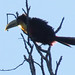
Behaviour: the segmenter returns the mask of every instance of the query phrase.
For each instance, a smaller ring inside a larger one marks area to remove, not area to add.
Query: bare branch
[[[8,15],[11,15],[15,17],[16,18],[18,17],[16,15],[11,13],[7,13],[7,25],[8,23]]]
[[[25,48],[27,51],[29,55],[29,49],[27,48],[26,41],[22,33],[21,34],[25,47]]]
[[[30,60],[29,61],[30,68],[32,75],[36,75],[36,69],[35,71],[34,61],[31,55],[29,57]]]
[[[61,29],[64,19],[64,17],[63,17],[61,22],[60,25],[55,32],[55,34]]]
[[[45,58],[41,51],[40,50],[38,45],[34,42],[34,43],[36,47],[36,49],[42,58],[45,59]]]
[[[52,63],[51,50],[51,45],[48,49],[48,52],[45,59],[47,66],[48,70],[50,74],[50,75],[54,75],[52,68]]]
[[[34,63],[38,65],[40,67],[42,66],[38,63],[34,61]]]
[[[57,72],[61,62],[62,58],[62,55],[57,63],[56,61],[57,66],[56,64],[56,66],[55,75],[57,75]]]
[[[19,14],[20,13],[16,12],[17,17],[18,19]]]
[[[28,7],[28,0],[26,0],[26,4],[27,16],[27,27],[28,39],[28,43],[30,43],[29,40],[29,15],[30,7]]]
[[[26,0],[26,7],[27,13],[27,17],[29,17],[29,15],[30,5],[28,8],[28,0]]]
[[[14,68],[5,70],[6,69],[0,69],[0,71],[10,71],[18,69],[18,68],[24,64],[25,60],[23,62]]]
[[[23,12],[27,15],[26,10],[25,12],[24,8],[22,8]]]
[[[45,75],[44,67],[43,62],[43,58],[41,56],[41,66],[42,74]]]
[[[36,48],[42,52],[47,53],[48,51],[41,48],[41,46],[38,46],[34,41],[34,45],[35,43]]]

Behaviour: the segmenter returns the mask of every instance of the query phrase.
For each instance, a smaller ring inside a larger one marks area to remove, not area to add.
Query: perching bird
[[[20,17],[19,15],[17,19],[12,21],[6,26],[5,30],[7,30],[13,27],[18,26],[19,26],[24,33],[28,35],[29,33],[30,38],[36,42],[40,42],[40,43],[44,44],[53,45],[51,44],[55,41],[57,41],[61,43],[70,47],[70,45],[75,45],[75,37],[62,37],[56,36],[54,31],[52,27],[47,24],[47,22],[41,19],[37,18],[32,18],[28,17],[28,26],[27,25],[27,16],[24,14],[23,13]],[[28,28],[29,26],[28,31],[27,33],[27,28],[27,26]]]

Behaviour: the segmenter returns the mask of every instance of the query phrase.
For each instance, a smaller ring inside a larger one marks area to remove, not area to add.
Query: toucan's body
[[[37,18],[30,18],[29,16],[28,21],[28,27],[27,24],[27,16],[23,14],[24,15],[22,15],[17,18],[18,19],[11,22],[6,26],[6,30],[8,30],[8,29],[13,27],[18,26],[21,28],[24,33],[28,35],[29,33],[29,37],[36,42],[41,42],[41,43],[50,45],[55,41],[57,41],[68,46],[71,46],[68,44],[75,45],[75,38],[73,37],[58,37],[56,36],[54,31],[52,27],[47,24],[47,22],[41,19]],[[28,28],[28,33],[27,30],[27,26]]]
[[[29,22],[29,30],[30,38],[31,36],[33,40],[39,42],[40,42],[44,44],[49,44],[50,45],[54,40],[55,42],[54,37],[55,39],[55,34],[52,28],[53,27],[51,27],[46,24],[48,23],[40,19],[36,18],[32,18]]]

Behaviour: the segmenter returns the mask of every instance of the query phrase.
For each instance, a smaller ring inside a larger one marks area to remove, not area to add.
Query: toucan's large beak
[[[7,30],[13,27],[17,26],[17,20],[14,20],[12,21],[8,24],[7,25],[5,29],[6,30]]]

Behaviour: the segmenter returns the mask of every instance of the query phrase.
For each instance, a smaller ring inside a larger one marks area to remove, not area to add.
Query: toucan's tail
[[[75,37],[56,37],[56,41],[57,41],[67,46],[72,47],[69,45],[75,45]]]

